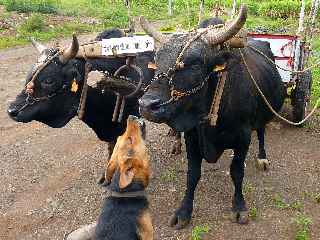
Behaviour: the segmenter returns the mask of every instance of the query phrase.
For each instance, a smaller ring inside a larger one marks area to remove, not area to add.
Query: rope
[[[224,27],[224,24],[218,24],[213,26],[211,25],[204,30],[200,32],[199,32],[192,38],[188,41],[181,51],[176,60],[176,66],[180,65],[181,59],[183,55],[187,49],[188,48],[189,48],[191,44],[203,35],[207,33],[210,29],[211,30]]]
[[[218,117],[218,112],[220,107],[221,99],[224,89],[227,73],[224,69],[223,71],[219,73],[220,77],[219,78],[212,102],[210,111],[208,116],[210,120],[210,125],[212,126],[216,126],[216,124]]]
[[[268,61],[278,68],[284,71],[293,72],[291,73],[299,74],[303,73],[309,70],[310,70],[315,67],[320,66],[320,61],[315,64],[311,65],[311,66],[300,71],[299,70],[297,71],[283,68],[275,63],[274,61],[267,56],[262,52],[256,48],[250,45],[248,45],[248,47],[255,51],[266,58]]]
[[[266,104],[269,108],[272,113],[280,119],[288,123],[289,124],[296,126],[300,125],[307,121],[314,113],[320,104],[320,97],[317,101],[312,111],[301,121],[297,123],[291,121],[283,117],[277,113],[268,101],[258,85],[253,76],[250,70],[244,57],[243,53],[240,48],[239,50],[240,54],[249,74],[252,81],[256,88]]]
[[[39,66],[38,66],[37,70],[33,75],[32,79],[28,82],[31,83],[29,82],[34,82],[36,77],[37,77],[40,72],[41,71],[48,65],[52,62],[54,58],[63,53],[63,50],[61,49],[58,50],[60,51],[57,51],[54,55],[50,57],[43,63]]]

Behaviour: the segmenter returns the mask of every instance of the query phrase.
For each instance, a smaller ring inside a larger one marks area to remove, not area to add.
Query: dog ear
[[[105,178],[104,182],[106,185],[110,184],[110,183],[115,172],[117,166],[116,161],[114,158],[111,158],[108,162],[106,168],[105,174]]]
[[[134,169],[133,164],[133,159],[129,157],[128,157],[122,165],[121,167],[120,165],[120,176],[119,185],[120,189],[122,189],[128,186],[132,181],[135,175],[136,170]]]

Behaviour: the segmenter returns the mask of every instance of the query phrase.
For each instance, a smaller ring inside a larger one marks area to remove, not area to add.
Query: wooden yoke
[[[105,39],[101,41],[96,41],[88,43],[82,44],[79,48],[78,52],[76,56],[78,58],[103,58],[126,57],[135,56],[139,53],[153,51],[155,47],[153,38],[146,36],[131,36],[133,37],[128,37]]]
[[[98,42],[93,42],[82,45],[79,48],[79,50],[76,56],[78,58],[96,58],[107,57],[102,55],[102,47],[101,42],[97,41]]]

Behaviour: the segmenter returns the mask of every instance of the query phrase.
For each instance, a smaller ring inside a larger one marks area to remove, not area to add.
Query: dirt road
[[[202,178],[197,189],[193,219],[189,227],[181,231],[175,231],[167,226],[168,219],[181,200],[185,186],[186,166],[185,155],[174,157],[169,155],[169,150],[173,140],[166,136],[167,126],[148,123],[148,142],[152,158],[153,176],[149,189],[149,195],[157,239],[190,239],[192,227],[207,225],[209,229],[209,239],[247,240],[251,239],[278,240],[293,239],[298,229],[293,219],[301,219],[300,212],[312,219],[311,231],[311,239],[320,240],[320,202],[320,168],[320,125],[306,128],[294,128],[274,121],[268,128],[266,140],[267,153],[272,163],[270,171],[263,174],[256,171],[253,164],[257,153],[257,140],[254,134],[247,162],[244,188],[248,206],[252,209],[250,214],[255,215],[255,207],[258,216],[246,226],[239,226],[228,219],[233,188],[228,171],[231,152],[226,152],[220,160],[221,166],[219,170],[215,170],[212,165],[204,163]],[[53,129],[36,122],[25,124],[16,123],[9,119],[6,113],[7,104],[21,90],[28,67],[35,61],[36,51],[30,46],[0,51],[0,208],[0,240],[26,240],[62,239],[65,233],[81,225],[94,221],[98,216],[103,198],[103,190],[96,185],[96,179],[107,155],[106,144],[98,140],[93,131],[76,118],[62,129]]]

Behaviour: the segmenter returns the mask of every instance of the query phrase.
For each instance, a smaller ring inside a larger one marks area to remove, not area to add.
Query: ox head
[[[156,53],[155,62],[157,68],[154,79],[147,91],[139,101],[140,109],[141,114],[149,120],[160,123],[164,122],[173,128],[179,131],[186,131],[192,128],[207,115],[209,110],[208,95],[208,86],[211,81],[217,81],[217,75],[214,71],[214,69],[228,68],[231,63],[232,56],[229,49],[233,47],[243,47],[244,43],[237,37],[246,20],[247,12],[246,6],[242,6],[238,16],[234,21],[227,23],[223,26],[220,25],[205,29],[201,29],[184,35],[173,35],[170,39],[154,30],[144,18],[140,18],[141,25],[148,34],[152,36],[162,44]]]
[[[79,42],[74,34],[73,40],[70,46],[63,50],[56,48],[48,48],[41,44],[33,40],[33,45],[40,54],[36,63],[33,64],[27,76],[24,88],[16,98],[10,105],[7,111],[10,117],[14,120],[20,122],[28,122],[35,120],[42,122],[52,127],[62,127],[76,114],[77,110],[76,106],[80,95],[81,85],[80,85],[83,80],[84,70],[84,63],[75,59],[77,53],[79,48]]]

